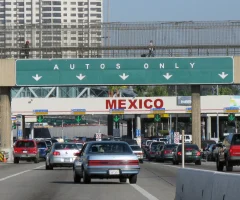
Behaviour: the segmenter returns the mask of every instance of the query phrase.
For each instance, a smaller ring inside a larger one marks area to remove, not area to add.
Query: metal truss
[[[18,87],[14,87],[11,92],[12,98],[22,98],[26,97],[35,98],[92,98],[107,97],[109,96],[107,87]],[[123,89],[125,90],[120,91],[120,96],[125,97],[135,96],[135,92],[134,94],[131,90]],[[116,94],[113,95],[116,96]]]

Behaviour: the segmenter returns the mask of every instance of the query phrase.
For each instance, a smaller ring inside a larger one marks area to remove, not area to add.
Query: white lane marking
[[[0,182],[11,178],[17,176],[31,171],[37,169],[44,167],[46,165],[43,165],[29,170],[27,170],[14,174],[11,175],[0,179]]]
[[[160,200],[154,196],[139,186],[135,184],[129,184],[134,188],[149,200]]]

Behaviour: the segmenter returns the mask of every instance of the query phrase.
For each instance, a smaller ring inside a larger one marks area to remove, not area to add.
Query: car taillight
[[[74,156],[79,156],[79,152],[75,152],[77,153],[74,153]]]
[[[59,156],[60,154],[60,152],[56,151],[54,151],[53,154],[53,156]]]
[[[233,151],[232,147],[230,147],[229,152],[230,156],[232,156],[234,154]]]
[[[154,154],[155,153],[151,151],[150,154]]]
[[[198,150],[197,155],[198,156],[202,155],[201,154]]]
[[[177,155],[181,156],[183,154],[180,152],[178,152]]]
[[[123,165],[139,165],[139,161],[137,160],[127,160],[129,161],[121,160],[89,160],[88,162],[88,166],[107,166],[112,165],[116,166]]]

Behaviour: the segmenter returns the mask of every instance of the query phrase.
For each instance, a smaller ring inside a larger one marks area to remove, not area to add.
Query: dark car
[[[152,142],[150,146],[150,147],[149,151],[147,151],[147,157],[150,162],[152,159],[155,159],[156,152],[158,151],[158,147],[159,149],[161,145],[162,146],[166,143],[162,142]]]
[[[50,140],[45,140],[46,143],[48,148],[50,148],[52,145],[52,141]]]
[[[218,148],[218,151],[216,155],[216,166],[218,171],[223,171],[224,166],[226,166],[226,171],[231,171],[233,170],[233,166],[240,165],[240,134],[229,134],[224,140],[221,148]]]
[[[162,162],[167,161],[172,161],[173,159],[173,150],[177,148],[178,144],[167,144],[165,145],[164,145],[162,149],[159,151],[157,151],[155,157],[157,162],[158,161]]]
[[[44,141],[37,141],[37,146],[39,154],[39,158],[41,158],[46,159],[46,156],[48,148],[46,142]]]
[[[186,163],[195,163],[197,165],[201,165],[201,153],[198,146],[194,144],[185,144],[184,153],[185,151],[184,155],[185,159],[184,159]],[[174,165],[178,165],[181,161],[182,163],[182,145],[179,145],[174,152],[173,157],[173,161],[172,161]]]

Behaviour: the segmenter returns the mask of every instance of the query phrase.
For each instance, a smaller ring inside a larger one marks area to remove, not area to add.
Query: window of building
[[[67,16],[67,13],[64,13],[63,16]]]
[[[71,2],[71,5],[76,5],[76,2]]]
[[[45,17],[51,17],[51,13],[43,13],[42,16]]]
[[[76,16],[76,13],[72,13],[71,15],[72,17]]]
[[[61,7],[53,7],[53,11],[61,11]]]
[[[53,1],[53,5],[61,5],[61,1]]]
[[[19,19],[20,18],[24,18],[24,14],[18,14]]]
[[[53,17],[61,17],[61,13],[53,13]]]
[[[76,23],[76,20],[71,20],[72,23]]]
[[[44,7],[43,6],[42,11],[51,11],[51,7]]]
[[[61,19],[53,19],[53,23],[61,23]]]
[[[76,11],[76,8],[71,8],[71,11]]]
[[[51,1],[44,1],[43,0],[42,5],[51,5]]]

